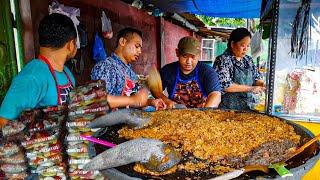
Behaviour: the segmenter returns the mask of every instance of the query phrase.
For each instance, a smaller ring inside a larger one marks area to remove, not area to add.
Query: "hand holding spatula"
[[[163,99],[169,109],[173,108],[178,109],[182,109],[186,108],[186,106],[182,104],[177,104],[164,96],[163,91],[162,82],[160,74],[154,65],[149,70],[148,72],[147,85],[152,94],[157,97],[164,97],[161,99]]]

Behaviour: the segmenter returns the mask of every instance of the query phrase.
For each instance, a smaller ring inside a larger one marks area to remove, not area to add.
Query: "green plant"
[[[217,18],[200,15],[197,15],[198,18],[204,23],[209,26],[216,26],[233,27],[244,27],[246,24],[246,20],[242,18]]]

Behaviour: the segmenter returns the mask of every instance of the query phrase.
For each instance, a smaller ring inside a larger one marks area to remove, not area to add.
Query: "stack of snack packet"
[[[2,136],[0,144],[0,161],[1,169],[4,173],[6,179],[23,179],[27,177],[28,175],[27,163],[26,161],[23,147],[20,146],[20,142],[24,139],[23,133],[25,126],[24,124],[18,121],[12,121],[2,128]]]
[[[83,169],[83,166],[90,161],[88,149],[88,142],[80,137],[80,134],[87,135],[92,135],[98,129],[91,129],[86,126],[97,117],[103,115],[109,110],[109,106],[107,102],[107,94],[105,90],[105,86],[104,81],[94,81],[96,82],[91,82],[73,89],[70,93],[69,106],[69,118],[67,124],[67,128],[69,133],[66,138],[67,144],[67,152],[69,156],[69,177],[72,179],[103,179],[103,176],[97,171],[87,171]]]
[[[32,174],[38,174],[39,179],[66,179],[66,164],[63,152],[63,140],[65,136],[65,127],[67,111],[67,106],[57,106],[53,107],[49,107],[41,109],[37,109],[23,112],[20,118],[27,126],[27,132],[25,136],[25,140],[21,143],[26,150],[26,154],[28,161],[29,166]]]

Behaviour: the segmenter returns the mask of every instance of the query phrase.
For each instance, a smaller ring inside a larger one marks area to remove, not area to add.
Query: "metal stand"
[[[274,0],[273,7],[272,18],[271,35],[269,43],[269,55],[270,53],[268,66],[267,81],[267,97],[266,106],[267,114],[271,115],[273,111],[273,102],[274,88],[275,72],[277,43],[278,26],[279,16],[279,1],[281,0]]]

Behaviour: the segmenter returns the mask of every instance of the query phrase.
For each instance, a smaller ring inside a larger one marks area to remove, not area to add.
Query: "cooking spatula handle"
[[[214,178],[210,179],[211,180],[228,180],[238,177],[245,172],[245,170],[243,167],[242,169],[238,169],[224,174]]]
[[[109,147],[111,147],[111,148],[117,145],[106,141],[105,141],[92,137],[93,136],[80,135],[81,138],[82,136],[82,138],[95,143],[99,144]]]
[[[320,139],[320,134],[319,134],[313,138],[306,143],[295,151],[294,153],[293,151],[293,154],[289,156],[287,160],[291,159],[292,158],[302,152],[308,147],[319,139]]]

